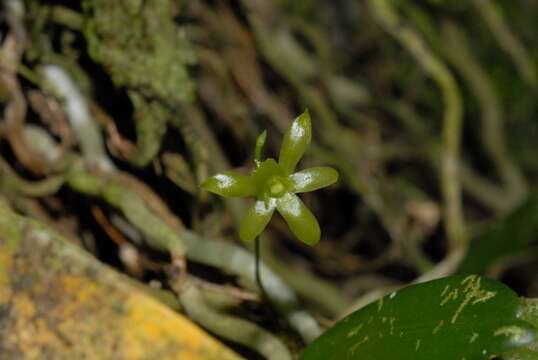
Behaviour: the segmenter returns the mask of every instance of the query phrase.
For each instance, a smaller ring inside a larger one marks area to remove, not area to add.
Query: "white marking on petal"
[[[291,176],[293,180],[293,181],[296,185],[296,187],[300,189],[311,183],[313,180],[312,174],[309,172],[299,172],[292,175]]]
[[[227,187],[231,186],[234,182],[234,180],[231,176],[223,174],[218,174],[214,176],[219,182],[221,187]]]
[[[289,194],[284,201],[286,202],[286,206],[285,210],[294,216],[299,216],[301,213],[301,208],[299,200],[294,196],[290,194]]]
[[[293,122],[290,129],[290,138],[295,141],[305,135],[305,131],[303,127],[302,128],[298,122]]]

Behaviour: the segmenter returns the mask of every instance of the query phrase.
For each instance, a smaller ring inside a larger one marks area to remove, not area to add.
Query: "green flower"
[[[249,209],[241,223],[239,234],[242,241],[249,242],[256,238],[266,227],[276,209],[281,214],[296,237],[310,245],[314,245],[320,240],[320,227],[312,212],[308,209],[296,194],[316,190],[331,185],[339,179],[337,171],[329,167],[315,167],[295,172],[295,167],[302,157],[311,141],[312,134],[310,112],[306,111],[295,119],[285,133],[279,156],[278,162],[271,158],[261,161],[261,151],[266,139],[265,131],[257,138],[255,158],[256,166],[250,177],[230,171],[212,176],[203,183],[202,187],[208,191],[226,197],[239,197],[254,196],[256,200],[253,206]]]

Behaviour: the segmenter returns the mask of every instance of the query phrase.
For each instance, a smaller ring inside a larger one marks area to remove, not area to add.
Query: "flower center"
[[[281,193],[283,191],[284,187],[281,182],[278,182],[272,185],[270,190],[272,194],[277,195]]]
[[[281,197],[286,191],[286,187],[282,181],[276,177],[273,177],[273,178],[269,180],[267,190],[268,188],[269,195],[272,197]]]

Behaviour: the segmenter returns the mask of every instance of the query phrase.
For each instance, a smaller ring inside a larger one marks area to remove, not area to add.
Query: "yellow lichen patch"
[[[128,279],[99,263],[79,248],[67,242],[51,232],[50,236],[35,238],[47,229],[31,221],[23,222],[9,221],[9,216],[16,217],[0,207],[0,215],[6,221],[0,221],[0,233],[10,233],[2,228],[8,226],[21,226],[21,237],[10,243],[11,248],[7,248],[7,242],[0,240],[0,277],[4,280],[0,284],[0,318],[2,325],[0,329],[0,359],[66,359],[137,359],[234,360],[240,358],[186,318],[166,307],[144,293]]]
[[[148,348],[159,349],[166,349],[179,343],[183,347],[179,357],[179,353],[162,351],[155,359],[180,359],[190,360],[201,359],[200,354],[204,354],[205,358],[228,360],[237,359],[237,357],[223,347],[217,346],[215,341],[209,337],[199,328],[185,318],[177,316],[173,311],[140,294],[134,294],[128,298],[125,308],[125,314],[122,318],[123,337],[125,341],[125,350],[129,358],[139,358],[146,353]]]
[[[46,320],[38,316],[38,310],[34,299],[25,293],[17,293],[11,296],[9,313],[3,321],[7,326],[5,330],[9,329],[9,331],[4,331],[0,344],[6,349],[11,349],[12,351],[7,353],[18,354],[17,358],[39,358],[45,345],[50,349],[64,348],[62,342],[54,332],[49,327]]]
[[[12,295],[12,292],[7,281],[4,284],[0,283],[0,304],[3,304],[8,302]],[[0,269],[0,272],[4,270]]]
[[[475,305],[479,303],[485,302],[496,296],[496,292],[490,291],[485,290],[481,288],[481,278],[476,275],[471,275],[463,279],[461,284],[464,286],[463,290],[463,294],[464,298],[455,312],[452,317],[451,323],[455,323],[457,319],[465,307],[470,304]]]
[[[12,246],[13,242],[8,242],[5,237],[0,237],[0,304],[7,303],[12,295],[9,276],[12,264],[13,254],[14,251]]]
[[[13,303],[13,310],[15,315],[19,318],[31,318],[35,316],[37,311],[35,305],[28,295],[24,294],[20,294],[14,297],[15,301]]]
[[[470,339],[469,343],[473,343],[474,342],[478,339],[479,335],[478,333],[473,333],[473,334]]]
[[[362,329],[363,325],[362,323],[352,329],[347,335],[347,337],[351,337],[357,335],[360,330]]]
[[[439,324],[433,329],[432,334],[434,335],[440,330],[444,323],[444,320],[440,320]]]
[[[0,238],[0,302],[5,301],[9,295],[9,274],[12,263],[13,256],[14,250],[14,243],[13,239],[6,239],[7,234],[4,234],[4,236]],[[11,236],[16,236],[15,234]]]
[[[440,304],[442,306],[443,306],[451,300],[457,300],[458,296],[458,290],[457,288],[447,293],[446,292],[448,289],[448,284],[447,286],[441,295],[443,298]]]
[[[350,348],[351,355],[353,355],[357,349],[361,345],[369,341],[369,337],[370,336],[366,335],[358,342],[352,346]]]
[[[394,335],[394,323],[396,319],[397,318],[392,317],[389,319],[390,327],[390,335]]]
[[[9,278],[8,273],[9,275],[9,269],[11,265],[11,260],[12,256],[10,252],[6,248],[2,246],[1,248],[0,246],[0,287],[6,288],[9,284]],[[0,300],[2,300],[2,293],[0,289]]]
[[[378,300],[377,304],[378,306],[377,309],[378,307],[378,312],[381,311],[382,307],[383,307],[384,297],[382,297]]]
[[[519,344],[528,343],[532,335],[531,335],[529,331],[518,326],[506,326],[499,328],[494,332],[494,336],[504,336],[508,337],[509,341],[514,344]]]

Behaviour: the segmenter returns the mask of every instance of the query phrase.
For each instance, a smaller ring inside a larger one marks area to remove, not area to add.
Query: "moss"
[[[117,87],[127,89],[134,109],[134,119],[136,123],[137,149],[126,157],[136,166],[145,166],[152,160],[159,150],[161,141],[166,129],[167,120],[172,116],[170,109],[175,108],[183,102],[192,101],[194,90],[194,83],[189,77],[188,66],[195,63],[194,51],[185,37],[183,29],[174,22],[177,12],[171,0],[122,0],[118,1],[98,0],[86,0],[84,3],[85,15],[84,35],[88,44],[88,51],[92,59],[104,67]]]
[[[85,12],[85,23],[84,32],[90,56],[97,62],[103,65],[110,74],[116,86],[132,89],[147,99],[156,98],[166,103],[190,100],[193,94],[193,83],[188,77],[187,66],[195,62],[194,52],[182,31],[174,22],[175,10],[170,0],[120,0],[116,1],[100,0],[86,0],[84,4]]]

